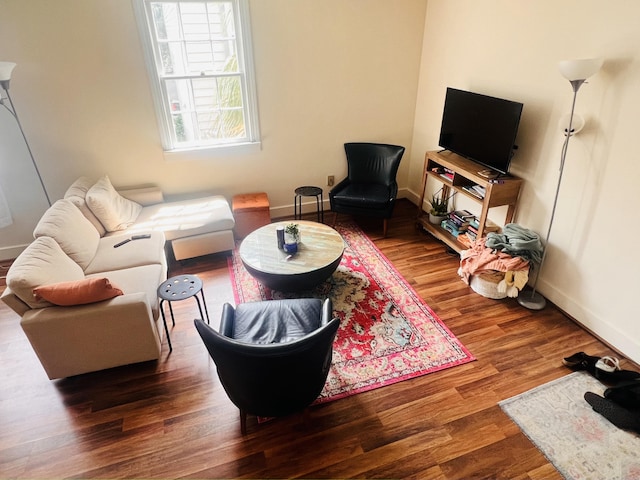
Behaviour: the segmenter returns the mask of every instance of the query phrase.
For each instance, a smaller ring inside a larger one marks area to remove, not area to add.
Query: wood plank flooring
[[[240,435],[238,412],[226,396],[191,320],[198,315],[195,301],[175,302],[176,326],[170,331],[174,349],[170,356],[165,342],[161,360],[49,382],[20,328],[18,316],[0,304],[0,478],[365,478],[466,479],[470,478],[549,479],[562,478],[510,419],[502,412],[497,402],[569,373],[560,358],[581,350],[601,356],[615,353],[552,306],[536,313],[520,307],[514,299],[491,300],[474,293],[456,274],[460,259],[436,240],[414,227],[415,206],[400,201],[386,238],[382,238],[382,221],[358,220],[363,229],[465,346],[478,358],[475,362],[311,408],[307,420],[300,414],[259,424],[250,416],[247,436]],[[203,279],[211,322],[217,326],[223,302],[234,302],[224,254],[171,264],[171,273],[196,273]]]

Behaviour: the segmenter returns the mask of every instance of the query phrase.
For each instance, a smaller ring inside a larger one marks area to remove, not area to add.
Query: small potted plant
[[[299,228],[298,224],[294,223],[290,223],[285,226],[284,244],[283,249],[288,253],[295,253],[297,250],[298,244],[300,240],[300,235]]]
[[[431,205],[431,209],[429,212],[429,219],[430,223],[439,225],[443,220],[447,218],[448,214],[448,204],[451,197],[445,198],[444,199],[443,190],[441,189],[433,195],[430,203]]]

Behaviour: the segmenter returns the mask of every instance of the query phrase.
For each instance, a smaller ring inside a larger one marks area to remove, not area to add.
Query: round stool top
[[[295,191],[294,191],[296,195],[305,196],[315,196],[319,195],[323,192],[322,188],[314,186],[303,186],[296,188]]]
[[[170,278],[160,285],[157,290],[158,295],[161,299],[169,301],[177,301],[192,297],[200,291],[203,285],[201,279],[194,275],[178,275]]]

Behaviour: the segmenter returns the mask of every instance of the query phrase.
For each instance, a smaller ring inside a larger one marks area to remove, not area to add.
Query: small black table
[[[203,284],[201,279],[195,275],[187,275],[189,274],[171,277],[160,285],[157,290],[158,297],[161,299],[159,306],[163,321],[169,347],[171,352],[172,346],[165,316],[163,304],[166,300],[168,302],[172,320],[172,325],[175,326],[175,320],[171,302],[178,301],[193,297],[197,303],[201,318],[206,319],[209,324],[209,318],[203,288]],[[206,316],[203,316],[202,306],[197,294],[200,293]]]
[[[308,196],[309,197],[316,197],[317,218],[319,223],[324,223],[323,196],[323,189],[315,186],[302,186],[295,189],[294,206],[294,219],[298,220],[302,218],[302,197]]]

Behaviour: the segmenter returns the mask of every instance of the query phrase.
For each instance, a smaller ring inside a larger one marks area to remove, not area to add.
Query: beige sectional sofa
[[[229,250],[233,247],[233,218],[226,199],[217,196],[170,203],[165,202],[155,203],[163,197],[155,187],[131,190],[121,195],[114,190],[107,177],[94,183],[81,178],[70,187],[64,199],[58,200],[45,213],[34,230],[34,241],[16,258],[7,274],[7,286],[1,299],[21,317],[21,325],[49,378],[60,378],[159,358],[164,334],[156,291],[158,286],[167,276],[167,263],[165,255],[165,240],[169,238],[177,249],[176,257],[186,258],[216,251]],[[87,298],[91,281],[104,280],[111,288],[108,293],[112,298]],[[113,246],[139,233],[148,233],[148,238],[132,240],[118,247]]]

